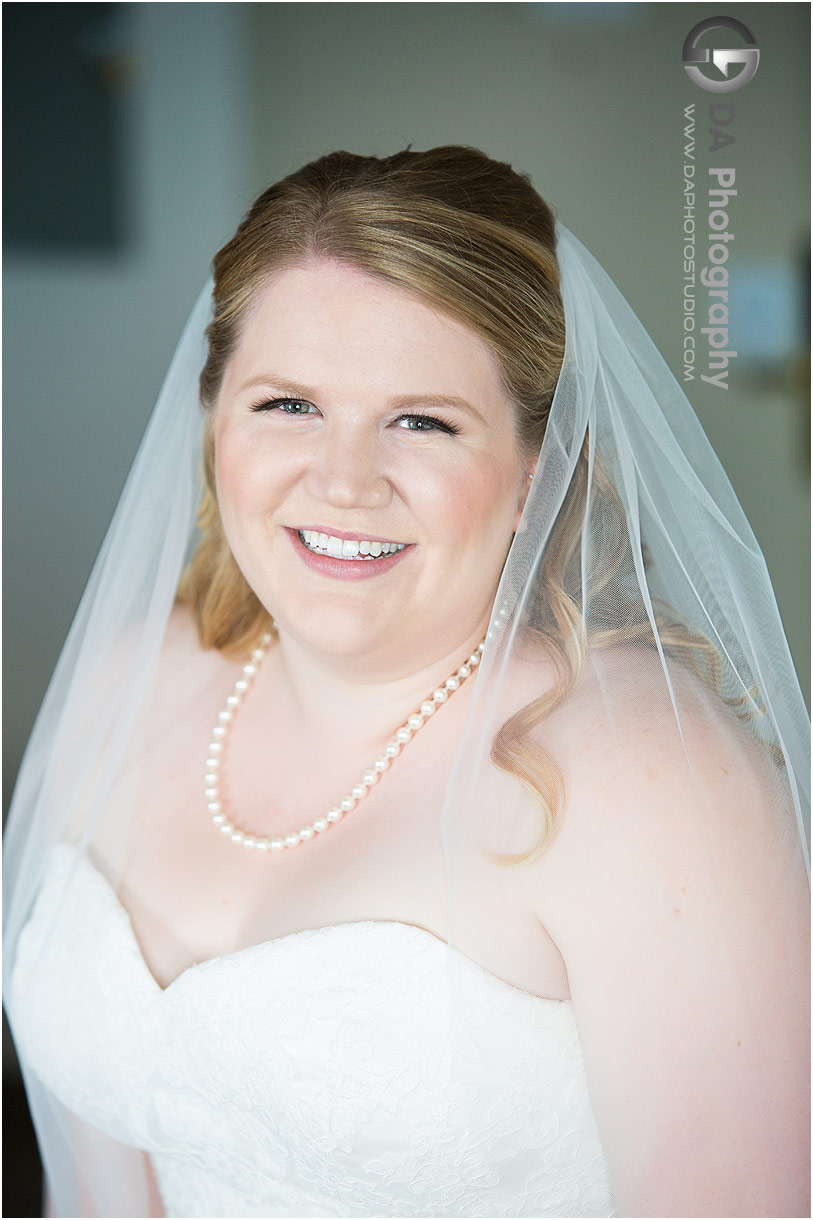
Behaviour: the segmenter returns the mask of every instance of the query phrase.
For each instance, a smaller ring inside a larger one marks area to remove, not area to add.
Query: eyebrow
[[[388,403],[389,407],[395,410],[404,410],[420,407],[462,409],[483,423],[487,423],[484,417],[476,407],[464,398],[453,395],[416,393],[396,396],[390,399]],[[238,393],[261,386],[272,387],[283,395],[317,401],[322,395],[316,389],[291,382],[284,378],[269,373],[259,375],[246,381],[239,389]]]

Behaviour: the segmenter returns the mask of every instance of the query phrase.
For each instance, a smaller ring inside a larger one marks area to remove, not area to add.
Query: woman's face
[[[513,406],[501,387],[497,365],[486,344],[468,328],[403,290],[336,261],[317,260],[278,272],[259,294],[225,374],[214,417],[216,489],[226,536],[246,579],[281,627],[315,652],[356,659],[361,669],[386,663],[392,671],[437,659],[464,646],[473,633],[484,631],[504,561],[523,505],[533,464],[517,449]]]

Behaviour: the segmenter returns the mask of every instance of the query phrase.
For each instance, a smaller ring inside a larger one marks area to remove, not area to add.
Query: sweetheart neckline
[[[113,907],[122,917],[142,970],[154,990],[162,998],[194,972],[216,968],[219,964],[255,953],[259,953],[301,937],[312,937],[322,934],[344,933],[363,927],[372,927],[386,929],[399,928],[418,936],[438,949],[453,955],[490,983],[504,987],[529,1000],[543,1004],[572,1005],[572,999],[539,996],[502,979],[438,936],[419,925],[392,919],[373,919],[349,921],[296,931],[191,963],[163,987],[148,964],[135,930],[130,914],[122,903],[109,880],[94,863],[87,852],[80,852],[76,844],[60,843],[54,849],[55,854],[61,849],[74,858],[74,865],[80,861],[86,865],[92,877],[100,882]]]

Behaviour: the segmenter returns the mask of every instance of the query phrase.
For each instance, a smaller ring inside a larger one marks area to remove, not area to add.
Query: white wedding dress
[[[125,911],[101,873],[71,846],[56,847],[31,918],[22,936],[8,999],[19,1047],[34,1070],[70,1111],[121,1141],[149,1152],[168,1217],[614,1216],[608,1172],[590,1104],[579,1042],[570,1002],[540,999],[499,980],[431,934],[404,923],[368,921],[300,932],[190,967],[163,990],[147,968]],[[465,1024],[455,1024],[454,1057],[448,1056],[450,954],[464,998]]]

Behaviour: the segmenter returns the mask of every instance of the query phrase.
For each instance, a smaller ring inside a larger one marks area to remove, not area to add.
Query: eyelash
[[[408,419],[431,425],[431,428],[412,428],[407,430],[419,432],[440,431],[452,435],[459,435],[460,427],[433,416],[413,413],[406,413],[398,417],[398,420]],[[286,398],[277,398],[268,400],[262,400],[252,405],[250,409],[254,412],[268,412],[289,405],[308,406],[312,405],[301,400]],[[284,411],[281,413],[295,416],[308,414],[310,412],[292,412]]]

